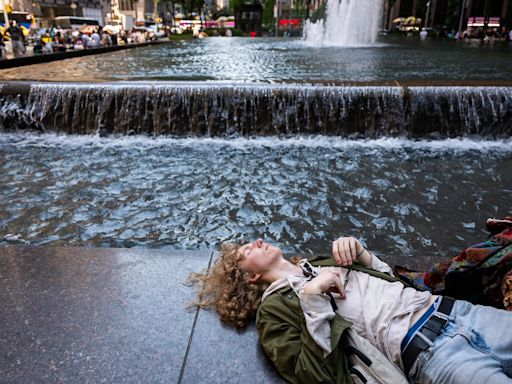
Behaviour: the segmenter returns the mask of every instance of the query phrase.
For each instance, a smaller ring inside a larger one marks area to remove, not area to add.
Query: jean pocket
[[[465,301],[457,300],[455,304],[455,311],[452,312],[457,316],[464,316],[468,314],[469,313],[473,306],[471,303]]]

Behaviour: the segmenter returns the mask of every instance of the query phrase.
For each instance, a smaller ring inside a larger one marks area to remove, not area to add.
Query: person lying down
[[[495,384],[512,383],[512,313],[507,311],[432,294],[409,287],[393,275],[393,270],[353,237],[342,237],[332,242],[332,259],[314,259],[287,260],[280,249],[260,239],[244,244],[227,243],[221,246],[220,255],[211,271],[194,275],[202,284],[197,305],[204,308],[214,307],[222,321],[242,329],[254,317],[262,347],[282,376],[291,383],[426,383]]]

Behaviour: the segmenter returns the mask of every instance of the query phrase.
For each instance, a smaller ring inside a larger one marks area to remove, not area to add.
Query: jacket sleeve
[[[392,268],[386,263],[378,258],[372,251],[371,256],[372,254],[372,259],[370,268],[371,268],[377,271],[385,273],[391,276],[394,276]]]
[[[332,359],[330,355],[324,359],[322,349],[318,346],[309,334],[297,299],[289,302],[284,302],[280,294],[276,293],[267,298],[264,305],[260,306],[256,321],[256,326],[260,336],[260,341],[263,348],[281,375],[290,383],[305,383],[309,384],[322,383],[349,383],[350,377],[337,377],[340,371],[338,364],[347,364],[345,359]],[[343,367],[346,371],[349,367]]]

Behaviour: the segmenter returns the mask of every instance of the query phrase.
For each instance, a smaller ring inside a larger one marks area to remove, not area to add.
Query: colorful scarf
[[[437,294],[442,294],[474,302],[512,310],[512,217],[507,217],[503,220],[487,219],[486,228],[490,233],[489,240],[476,244],[465,249],[457,256],[450,260],[437,263],[428,271],[424,272],[413,271],[399,266],[395,266],[395,274],[404,281],[421,290],[427,290]]]

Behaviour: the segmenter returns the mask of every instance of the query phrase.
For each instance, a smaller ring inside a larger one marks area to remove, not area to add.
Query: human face
[[[242,268],[254,274],[264,274],[269,271],[282,256],[283,254],[279,248],[275,247],[268,243],[266,243],[261,239],[243,245],[239,250],[239,258],[238,265]]]

